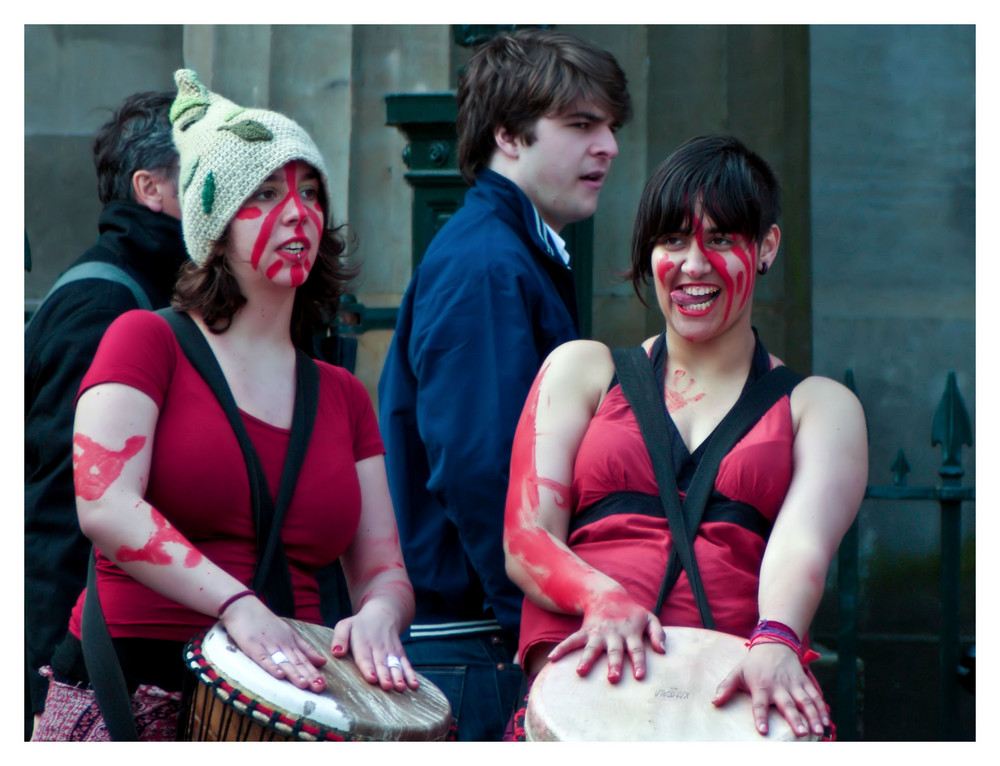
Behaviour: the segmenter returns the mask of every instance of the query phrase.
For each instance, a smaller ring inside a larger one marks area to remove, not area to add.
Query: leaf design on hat
[[[230,125],[222,125],[217,129],[231,131],[244,140],[249,141],[269,141],[273,139],[273,134],[269,129],[259,122],[251,119],[247,119]]]
[[[203,211],[206,215],[211,214],[214,202],[215,188],[214,174],[211,170],[206,177],[202,189],[202,207]]]
[[[209,102],[209,93],[192,70],[182,70],[177,73],[178,94],[170,108],[169,117],[171,123],[178,126],[182,131],[187,129],[192,124],[203,117],[207,110]],[[179,125],[179,119],[186,114],[185,125]],[[187,113],[195,110],[193,114]]]
[[[200,162],[201,157],[198,157],[190,167],[185,171],[182,179],[181,180],[181,194],[185,193],[193,180],[196,171]]]

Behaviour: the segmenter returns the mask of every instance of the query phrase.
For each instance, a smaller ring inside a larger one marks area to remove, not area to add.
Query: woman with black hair
[[[821,598],[829,563],[860,505],[868,475],[865,418],[856,397],[842,385],[818,376],[804,378],[772,404],[721,459],[699,526],[691,531],[694,568],[684,562],[683,545],[662,509],[658,479],[633,408],[623,392],[611,349],[597,342],[579,341],[560,346],[544,364],[528,397],[515,438],[505,520],[505,548],[508,574],[526,593],[521,625],[520,656],[530,682],[545,664],[580,649],[577,671],[582,676],[606,653],[608,681],[619,681],[629,659],[635,679],[646,676],[646,642],[658,653],[668,652],[663,626],[708,627],[748,639],[749,651],[719,686],[714,703],[722,706],[738,688],[750,692],[755,729],[766,735],[768,708],[774,704],[798,736],[823,734],[831,722],[818,685],[808,669],[809,653],[806,633]],[[676,495],[684,499],[724,417],[745,407],[753,384],[783,363],[765,350],[751,324],[754,287],[775,261],[780,240],[778,180],[766,162],[734,138],[701,136],[684,144],[656,170],[643,192],[633,233],[631,279],[641,301],[641,285],[652,280],[665,331],[643,342],[641,359],[655,376],[660,418],[665,416],[669,458],[657,460],[672,469]],[[670,587],[663,585],[667,567],[676,567]]]

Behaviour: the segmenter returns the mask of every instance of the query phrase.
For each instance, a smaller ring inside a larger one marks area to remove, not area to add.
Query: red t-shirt
[[[166,320],[154,313],[132,310],[109,326],[79,392],[104,382],[124,383],[149,395],[159,408],[146,500],[174,525],[202,554],[243,583],[250,584],[256,563],[257,551],[245,462],[235,436],[215,396],[186,358]],[[371,402],[361,382],[343,369],[319,362],[320,386],[318,409],[311,440],[282,528],[282,539],[291,574],[297,619],[321,623],[316,571],[339,557],[353,539],[360,516],[361,497],[355,462],[385,452]],[[97,563],[98,590],[111,637],[137,637],[187,641],[196,631],[212,625],[216,619],[193,611],[138,583],[99,552]],[[273,499],[276,495],[291,434],[241,412],[245,427],[263,466]],[[79,637],[83,594],[71,615],[70,630]]]

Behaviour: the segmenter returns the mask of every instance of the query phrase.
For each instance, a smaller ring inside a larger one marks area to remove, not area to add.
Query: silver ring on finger
[[[270,657],[271,661],[275,664],[278,665],[282,663],[290,661],[287,656],[280,650],[273,653]]]
[[[387,668],[392,669],[392,668],[401,669],[402,667],[401,659],[395,655],[387,655],[385,663]]]

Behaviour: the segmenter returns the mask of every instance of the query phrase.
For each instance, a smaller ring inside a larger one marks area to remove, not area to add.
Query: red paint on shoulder
[[[102,497],[110,485],[119,478],[126,462],[139,453],[147,441],[145,436],[134,436],[126,440],[124,448],[119,451],[110,450],[82,434],[76,434],[73,440],[74,450],[72,458],[74,473],[75,494],[86,501],[93,501]]]

